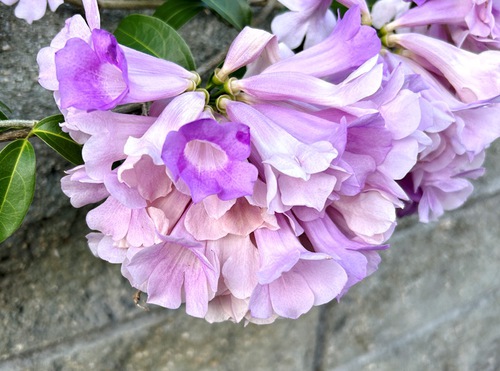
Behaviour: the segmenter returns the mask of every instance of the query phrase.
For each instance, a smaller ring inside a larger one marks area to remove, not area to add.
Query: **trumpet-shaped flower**
[[[388,37],[389,42],[402,46],[411,52],[411,56],[422,59],[429,65],[429,68],[438,70],[455,89],[457,94],[463,102],[469,103],[479,100],[485,100],[493,98],[500,95],[500,51],[487,51],[477,54],[462,50],[448,43],[423,35],[410,33],[408,34],[395,34]]]
[[[202,119],[182,126],[179,130],[170,132],[166,138],[163,148],[162,157],[176,182],[180,177],[188,186],[191,192],[191,197],[195,203],[212,194],[216,194],[222,200],[229,200],[252,194],[254,184],[257,178],[257,169],[246,161],[250,154],[250,131],[248,127],[241,124],[229,122],[221,124],[211,119]]]

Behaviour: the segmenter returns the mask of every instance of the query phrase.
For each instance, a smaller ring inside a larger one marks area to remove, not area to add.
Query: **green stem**
[[[38,121],[34,120],[19,120],[14,119],[10,120],[0,120],[0,129],[4,128],[13,129],[17,129],[28,128],[30,129],[34,127]]]

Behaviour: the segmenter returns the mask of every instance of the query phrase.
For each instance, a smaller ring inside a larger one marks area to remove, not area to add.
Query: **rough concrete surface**
[[[222,324],[211,325],[186,315],[182,309],[175,311],[154,308],[146,312],[135,306],[132,300],[133,290],[121,275],[118,267],[94,258],[86,245],[85,210],[74,210],[60,190],[59,180],[68,164],[34,139],[38,160],[36,197],[23,226],[0,247],[0,370],[350,370],[500,370],[500,284],[498,278],[500,263],[500,160],[500,142],[490,149],[486,164],[487,176],[477,182],[475,194],[463,208],[449,213],[437,223],[422,225],[412,218],[403,221],[391,241],[391,250],[382,253],[383,260],[378,272],[349,292],[340,303],[332,303],[315,309],[297,321],[281,320],[269,326]],[[38,119],[57,112],[51,94],[37,84],[36,52],[46,46],[63,25],[65,20],[80,9],[71,5],[64,5],[31,26],[13,16],[13,9],[0,4],[0,100],[12,107],[14,119]],[[180,30],[193,48],[199,66],[228,46],[235,33],[209,15],[200,14],[193,26]],[[101,13],[105,28],[113,30],[120,19],[131,11],[106,10]]]

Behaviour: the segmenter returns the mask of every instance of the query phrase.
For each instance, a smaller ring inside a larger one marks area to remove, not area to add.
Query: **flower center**
[[[203,140],[193,140],[186,144],[184,151],[184,154],[186,158],[190,163],[199,168],[203,168],[205,170],[214,170],[222,168],[226,165],[228,158],[225,152],[217,144]]]

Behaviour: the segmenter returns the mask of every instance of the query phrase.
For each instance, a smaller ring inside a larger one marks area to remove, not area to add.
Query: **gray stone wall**
[[[34,139],[38,159],[36,196],[23,227],[0,246],[0,370],[365,370],[500,370],[500,142],[490,149],[487,161],[487,175],[476,183],[476,192],[464,207],[448,214],[437,223],[426,225],[418,224],[415,219],[403,220],[391,241],[391,250],[382,253],[383,261],[378,272],[351,290],[341,301],[316,308],[298,320],[279,320],[271,326],[212,324],[187,316],[182,309],[176,311],[154,308],[147,312],[135,306],[132,299],[134,291],[122,276],[118,267],[94,258],[86,245],[85,210],[74,210],[60,190],[59,181],[68,164]],[[13,108],[13,118],[38,119],[56,112],[51,95],[37,84],[36,54],[62,28],[65,19],[81,10],[71,5],[64,5],[31,26],[13,17],[13,9],[0,4],[0,99]],[[200,14],[194,25],[181,30],[196,52],[197,64],[201,65],[228,46],[235,32],[226,28],[208,15]],[[102,16],[105,28],[112,30],[128,11],[104,10]]]

